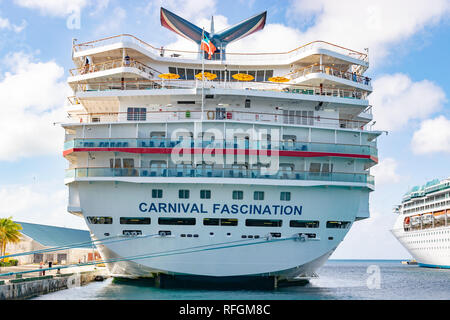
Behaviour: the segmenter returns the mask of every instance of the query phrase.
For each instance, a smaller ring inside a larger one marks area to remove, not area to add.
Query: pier
[[[45,272],[45,276],[41,271],[25,274],[17,274],[16,276],[2,277],[0,280],[0,300],[18,300],[29,299],[41,295],[78,286],[82,286],[94,281],[99,281],[103,280],[109,276],[105,267],[85,266],[65,269],[63,271],[53,270]],[[36,266],[23,266],[19,267],[9,267],[7,271],[13,271],[20,272],[32,269],[36,269]]]

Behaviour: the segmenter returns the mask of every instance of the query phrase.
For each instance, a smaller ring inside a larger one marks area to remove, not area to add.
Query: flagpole
[[[202,58],[202,92],[201,109],[201,121],[203,121],[204,117],[204,76],[204,52],[200,49],[201,54]],[[203,41],[204,35],[204,27],[202,30],[202,36],[201,41]]]

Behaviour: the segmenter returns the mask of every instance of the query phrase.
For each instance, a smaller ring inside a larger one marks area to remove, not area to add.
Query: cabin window
[[[278,220],[260,219],[246,219],[246,226],[259,227],[281,227],[282,225],[282,220]]]
[[[273,77],[273,70],[266,70],[265,73],[265,81],[268,81],[269,78]]]
[[[178,218],[160,217],[162,218],[158,218],[158,224],[163,225],[195,225],[196,223],[196,219],[194,218]]]
[[[151,219],[147,217],[120,217],[120,224],[130,224],[134,225],[149,224],[151,223]]]
[[[110,168],[120,168],[122,167],[121,163],[121,159],[110,159]]]
[[[290,227],[301,228],[319,228],[319,221],[300,220],[291,220],[290,223]]]
[[[87,219],[90,224],[111,224],[113,223],[113,219],[112,217],[108,217],[92,216],[88,216]]]
[[[205,218],[203,219],[203,223],[204,225],[213,226],[237,226],[238,224],[238,219],[228,218]]]
[[[234,190],[232,194],[232,199],[235,200],[242,200],[243,198],[243,191],[238,190]]]
[[[310,172],[319,173],[321,168],[321,163],[310,163]]]
[[[290,201],[291,199],[291,192],[281,192],[280,195],[280,200],[283,201]]]
[[[327,221],[326,227],[329,228],[335,228],[344,229],[349,227],[351,223],[352,222],[346,221]]]
[[[127,120],[130,121],[145,121],[146,119],[146,108],[133,108],[129,107],[131,108],[127,108]]]
[[[177,72],[175,67],[170,67],[168,68],[169,72],[169,73],[173,73],[176,74]]]
[[[195,79],[194,70],[192,69],[186,69],[186,79],[189,80],[193,80]]]
[[[263,82],[264,80],[264,70],[258,70],[256,73],[256,81],[259,82]]]
[[[254,200],[264,200],[264,192],[260,191],[255,191],[254,194]]]
[[[180,191],[179,189],[179,199],[189,199],[190,193],[190,191],[189,190],[185,190],[181,189]]]
[[[152,189],[152,198],[162,198],[163,194],[163,190],[161,189]]]
[[[142,235],[142,231],[140,230],[123,230],[123,235],[128,236],[137,236]]]
[[[123,168],[134,168],[134,159],[125,159],[124,157],[123,162]]]
[[[203,199],[211,199],[211,191],[209,190],[200,190],[200,198]]]
[[[179,79],[184,80],[186,79],[186,75],[185,68],[177,68],[177,74],[180,76]]]

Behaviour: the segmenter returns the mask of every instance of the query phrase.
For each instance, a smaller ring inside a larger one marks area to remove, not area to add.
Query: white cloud
[[[110,0],[97,0],[97,6],[90,13],[91,16],[96,15],[102,12],[109,6]]]
[[[374,91],[369,97],[370,102],[373,106],[374,119],[376,120],[375,129],[392,131],[399,130],[408,124],[410,120],[417,119],[423,119],[440,110],[442,106],[446,101],[445,91],[429,80],[425,80],[414,82],[406,74],[396,73],[398,74],[380,76],[372,82]]]
[[[53,16],[64,17],[74,12],[74,11],[78,12],[82,10],[86,6],[90,3],[86,0],[14,0],[15,4],[30,9],[35,9],[39,10],[41,14]]]
[[[94,31],[94,35],[101,36],[106,34],[110,35],[116,33],[121,33],[123,29],[123,24],[126,20],[127,15],[126,11],[121,7],[115,7],[111,15],[108,15],[99,27]]]
[[[401,42],[428,26],[436,24],[449,15],[450,11],[450,2],[446,0],[436,0],[429,2],[418,0],[413,1],[409,0],[380,0],[367,2],[358,0],[337,1],[333,0],[293,0],[287,14],[294,16],[300,21],[314,17],[314,23],[302,33],[301,39],[303,43],[315,40],[323,40],[336,43],[352,49],[361,51],[366,47],[370,48],[370,54],[371,62],[377,64],[380,60],[391,52],[394,44]]]
[[[0,107],[0,143],[2,147],[0,151],[0,160],[13,161],[20,158],[55,153],[60,153],[64,138],[64,132],[58,125],[54,126],[54,122],[64,120],[65,114],[63,106],[71,92],[64,79],[64,69],[53,61],[45,62],[35,62],[31,56],[18,52],[3,58],[10,70],[2,75],[0,83],[0,95],[3,101]]]
[[[159,8],[163,7],[167,9],[189,21],[194,20],[199,17],[210,17],[215,13],[217,1],[215,0],[210,0],[206,1],[202,0],[153,0],[148,3],[148,8],[153,8],[159,12]]]
[[[450,15],[450,2],[446,0],[435,0],[432,4],[419,0],[414,1],[408,0],[383,0],[373,1],[369,3],[357,0],[336,1],[332,0],[291,0],[285,15],[288,21],[300,21],[297,26],[303,27],[303,31],[281,24],[275,24],[267,23],[264,29],[243,40],[228,45],[228,52],[280,52],[290,50],[314,40],[322,40],[327,41],[362,52],[366,48],[370,49],[369,54],[371,66],[375,66],[395,48],[399,43],[403,43],[412,36],[430,26],[435,25]],[[216,9],[216,1],[208,1],[192,0],[184,2],[177,0],[154,0],[148,8],[156,10],[159,4],[189,20],[199,17],[209,19]],[[177,49],[191,49],[195,47],[187,41],[177,43]]]
[[[379,162],[376,166],[371,169],[371,174],[375,175],[375,182],[377,186],[380,185],[390,183],[388,184],[396,183],[400,181],[400,176],[397,172],[397,168],[398,164],[396,160],[392,158],[385,158]]]
[[[17,25],[10,22],[8,18],[4,18],[0,17],[0,29],[9,30],[11,30],[17,33],[20,33],[27,25],[26,21],[24,20],[23,19],[21,25]]]
[[[75,228],[86,229],[86,225],[83,219],[72,215],[67,212],[67,206],[68,190],[61,183],[53,182],[35,183],[20,185],[3,185],[0,189],[0,217],[8,217],[12,216],[14,220],[18,221]],[[54,186],[59,184],[62,186],[55,188]]]
[[[414,133],[411,144],[411,147],[414,153],[419,154],[424,154],[438,152],[445,152],[450,153],[450,120],[443,116],[438,117],[433,119],[429,119],[422,122],[420,128]]]

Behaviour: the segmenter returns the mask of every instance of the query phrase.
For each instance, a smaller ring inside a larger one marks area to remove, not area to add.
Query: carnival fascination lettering
[[[205,204],[187,203],[151,203],[141,202],[138,207],[141,212],[156,213],[202,213],[209,214],[207,213],[220,214],[257,214],[264,215],[262,214],[275,215],[302,215],[302,206],[280,205],[267,205],[241,204],[243,205],[231,204],[233,205],[215,203],[209,208]]]

